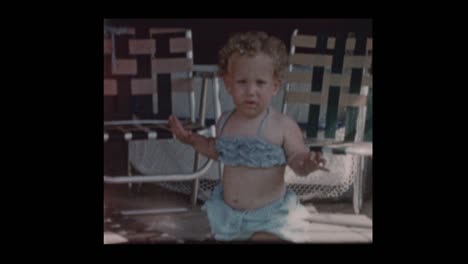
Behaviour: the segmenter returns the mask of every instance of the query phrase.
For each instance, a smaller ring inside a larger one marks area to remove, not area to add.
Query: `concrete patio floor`
[[[137,185],[130,191],[127,184],[110,185],[104,184],[104,195],[105,204],[104,213],[104,244],[125,243],[137,244],[158,243],[223,243],[209,238],[210,229],[206,214],[200,209],[203,202],[199,200],[196,207],[184,212],[140,215],[122,215],[121,210],[178,207],[189,207],[189,196],[167,190],[155,184],[142,184],[137,192]],[[312,210],[315,208],[320,214],[346,214],[360,221],[371,221],[372,217],[372,196],[364,200],[362,211],[360,216],[354,215],[351,201],[323,201],[305,202],[304,205]],[[339,238],[326,237],[317,239],[321,241],[335,243],[339,243]],[[368,237],[360,241],[366,243],[373,241],[370,234],[370,241]],[[343,241],[349,243],[355,241],[354,237]],[[368,234],[370,229],[366,229]]]

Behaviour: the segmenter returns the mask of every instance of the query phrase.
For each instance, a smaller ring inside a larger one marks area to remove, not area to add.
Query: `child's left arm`
[[[326,161],[322,156],[321,152],[311,152],[304,143],[304,139],[300,129],[296,122],[291,118],[286,116],[282,121],[284,128],[284,135],[283,133],[284,141],[284,146],[288,159],[288,164],[295,173],[300,176],[306,176],[312,172],[316,171],[318,169],[323,169],[322,165],[325,165]]]

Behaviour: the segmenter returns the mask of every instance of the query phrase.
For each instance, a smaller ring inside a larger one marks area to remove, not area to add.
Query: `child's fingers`
[[[327,172],[329,172],[331,171],[327,168],[323,167],[319,167],[319,169]]]
[[[169,130],[170,128],[172,132],[173,131],[174,125],[173,116],[171,115],[168,120]]]
[[[172,130],[175,126],[175,122],[174,117],[175,116],[171,115],[168,120],[169,126]]]
[[[171,115],[169,119],[169,123],[172,131],[175,133],[179,133],[184,130],[180,122],[175,116]]]
[[[310,152],[308,156],[307,154],[307,160],[305,160],[306,164],[309,164],[307,165],[311,167],[309,168],[322,169],[324,165],[325,167],[326,162],[327,161],[323,158],[321,153],[319,152]]]
[[[171,115],[169,118],[169,127],[172,133],[173,133],[178,137],[180,133],[180,128],[175,117]]]
[[[307,160],[310,161],[317,162],[317,154],[314,152],[309,152],[309,155],[307,155]]]
[[[192,135],[192,132],[190,131],[185,130],[178,119],[174,116],[172,114],[169,118],[169,125],[172,132],[178,140],[179,139],[184,140]]]
[[[318,169],[328,172],[330,172],[330,170],[329,169],[324,167],[326,164],[326,159],[324,158],[322,153],[320,152],[316,152],[316,163],[318,167]]]
[[[321,158],[319,161],[319,163],[323,163],[321,164],[326,165],[327,162],[325,158]]]
[[[314,157],[315,161],[319,164],[321,164],[325,165],[326,163],[326,161],[324,157],[323,159],[323,154],[320,152],[314,152]]]
[[[326,163],[326,159],[324,158],[323,157],[321,153],[317,158],[318,163],[321,164],[325,165]]]
[[[169,122],[171,125],[171,127],[176,128],[177,128],[179,127],[179,123],[177,118],[175,116],[171,115],[169,118]]]

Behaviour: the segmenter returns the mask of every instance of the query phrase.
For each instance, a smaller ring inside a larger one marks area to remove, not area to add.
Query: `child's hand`
[[[297,155],[294,159],[293,158],[292,164],[295,168],[296,173],[300,175],[301,176],[306,176],[310,173],[315,171],[318,169],[329,171],[329,170],[324,167],[322,167],[326,164],[326,160],[321,156],[323,155],[319,152],[308,152],[310,153],[305,153]]]
[[[174,133],[177,139],[186,144],[191,144],[192,140],[192,132],[184,129],[182,125],[178,119],[174,116],[172,114],[169,118],[169,127],[172,133]]]
[[[314,152],[312,151],[307,154],[309,155],[304,155],[303,159],[299,164],[307,171],[313,172],[314,171],[318,169],[322,169],[326,162],[326,161],[323,157],[321,152]]]

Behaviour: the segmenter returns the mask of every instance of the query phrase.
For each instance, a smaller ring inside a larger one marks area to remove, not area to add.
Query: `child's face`
[[[232,97],[237,111],[249,117],[255,117],[262,113],[270,104],[272,97],[278,93],[280,86],[280,80],[275,76],[272,58],[263,53],[259,53],[251,57],[244,55],[234,54],[229,60],[228,70],[224,78],[225,85],[228,92]]]

